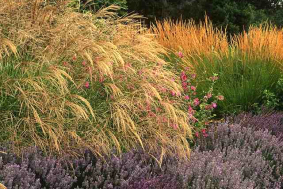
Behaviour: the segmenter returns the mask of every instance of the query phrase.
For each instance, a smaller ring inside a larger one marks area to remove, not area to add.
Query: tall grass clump
[[[227,52],[229,45],[227,40],[226,33],[221,30],[214,28],[211,22],[206,16],[205,21],[201,22],[197,25],[194,20],[182,21],[184,20],[173,21],[169,19],[162,21],[157,21],[156,25],[152,25],[151,30],[152,33],[156,34],[157,41],[165,47],[171,49],[175,51],[179,51],[181,50],[184,54],[189,56],[198,55],[198,56],[205,55],[207,56],[213,52]]]
[[[162,46],[154,41],[151,34],[146,34],[145,30],[137,20],[140,16],[134,15],[120,18],[115,14],[119,7],[111,6],[94,13],[79,13],[68,7],[68,1],[57,1],[55,5],[42,0],[33,1],[23,0],[13,0],[8,2],[0,1],[0,34],[1,38],[0,77],[0,124],[1,130],[0,141],[13,141],[15,149],[22,149],[26,146],[35,145],[48,152],[75,153],[76,149],[87,148],[100,155],[109,153],[112,148],[116,148],[118,152],[139,146],[151,152],[157,149],[162,150],[161,158],[166,153],[176,153],[182,156],[189,155],[189,148],[187,138],[192,136],[188,118],[182,107],[180,97],[171,97],[164,89],[181,93],[183,88],[177,81],[178,76],[164,68],[167,63],[160,59],[159,55],[166,52]]]
[[[157,26],[153,26],[152,32],[156,34],[156,38],[158,42],[174,52],[168,57],[172,64],[178,64],[185,68],[189,68],[192,73],[196,74],[198,79],[197,84],[198,94],[203,95],[202,92],[209,87],[209,83],[206,79],[214,74],[218,74],[219,78],[218,82],[214,87],[216,93],[221,93],[226,99],[220,103],[217,111],[222,114],[227,113],[229,114],[236,113],[242,110],[250,110],[256,104],[263,104],[264,90],[274,91],[277,83],[282,73],[282,60],[281,56],[283,31],[271,26],[250,27],[249,32],[230,37],[232,43],[229,43],[226,33],[213,28],[211,24],[206,20],[205,24],[201,23],[197,25],[192,22],[187,23],[180,21],[174,23],[171,20],[157,23]],[[181,53],[184,55],[181,59],[176,55]]]

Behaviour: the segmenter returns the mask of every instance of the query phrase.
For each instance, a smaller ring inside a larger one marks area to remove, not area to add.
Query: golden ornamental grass
[[[253,26],[250,27],[248,32],[243,32],[243,33],[233,37],[232,40],[232,45],[240,51],[245,53],[248,57],[252,58],[271,59],[276,60],[274,61],[282,62],[283,58],[283,30],[269,24],[264,24],[266,25],[261,25],[257,27]]]
[[[213,27],[212,23],[209,20],[206,16],[205,22],[201,22],[197,25],[193,20],[183,21],[184,20],[172,21],[171,19],[167,19],[163,21],[157,21],[156,26],[152,25],[151,29],[152,33],[156,34],[157,41],[165,47],[170,49],[174,49],[176,51],[181,51],[187,55],[191,56],[194,55],[208,55],[214,52],[227,52],[229,45],[227,39],[226,33]]]
[[[0,33],[2,37],[1,45],[0,70],[0,96],[5,100],[13,98],[17,105],[5,107],[8,111],[0,112],[1,124],[7,133],[5,137],[14,142],[16,147],[35,145],[46,151],[64,153],[75,153],[77,149],[88,148],[99,155],[108,154],[114,147],[118,150],[142,146],[150,153],[157,150],[162,150],[161,160],[164,154],[177,154],[183,157],[188,156],[190,151],[187,139],[193,137],[186,112],[182,111],[181,97],[173,98],[169,96],[171,90],[181,94],[182,89],[177,76],[164,68],[167,63],[160,59],[159,55],[166,52],[164,48],[154,40],[152,34],[148,34],[136,18],[141,18],[137,15],[130,15],[119,19],[115,13],[120,7],[111,6],[101,10],[95,14],[88,13],[84,14],[76,12],[67,6],[67,1],[58,1],[56,6],[49,4],[42,0],[31,1],[27,0],[12,0],[8,2],[0,1]],[[179,127],[172,127],[172,124]]]
[[[0,183],[0,189],[7,189],[4,185]]]

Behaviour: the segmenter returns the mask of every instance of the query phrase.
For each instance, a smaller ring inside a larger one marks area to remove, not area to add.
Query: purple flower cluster
[[[44,156],[40,151],[33,149],[26,153],[23,157],[19,158],[11,153],[0,153],[0,182],[4,184],[7,188],[64,188],[85,189],[96,188],[109,189],[113,188],[122,189],[174,189],[193,188],[197,189],[208,188],[227,188],[231,189],[248,188],[257,188],[261,189],[270,188],[279,189],[283,187],[283,142],[266,130],[256,130],[252,127],[243,127],[238,124],[233,124],[223,123],[209,128],[207,137],[201,137],[196,139],[196,146],[193,150],[189,161],[182,160],[172,157],[166,157],[160,167],[156,161],[149,155],[139,150],[135,150],[125,153],[118,157],[114,156],[108,157],[103,160],[96,157],[89,151],[85,151],[84,156],[78,158],[68,157],[63,158],[49,157]],[[0,151],[8,151],[5,149],[0,147]]]
[[[187,164],[183,163],[179,164],[175,170],[175,172],[183,176],[183,188],[227,188],[231,189],[246,188],[270,188],[279,189],[283,187],[283,142],[276,137],[272,135],[266,130],[265,131],[261,130],[255,131],[255,129],[243,127],[237,124],[232,124],[224,123],[210,129],[207,138],[198,139],[196,148],[193,152],[190,160]]]
[[[32,149],[21,158],[9,153],[8,154],[0,153],[0,183],[2,183],[8,188],[31,188],[35,189],[44,188],[56,188],[60,189],[77,188],[75,189],[84,188],[88,189],[99,188],[106,188],[104,189],[117,188],[125,189],[136,188],[145,189],[154,187],[155,188],[176,188],[178,184],[175,176],[167,176],[168,169],[167,167],[173,159],[167,158],[165,162],[162,165],[162,170],[155,160],[151,156],[144,153],[140,150],[134,150],[130,152],[122,154],[121,157],[114,156],[104,159],[97,159],[91,152],[86,151],[83,157],[79,158],[63,157],[65,158],[46,157],[39,151],[35,149]]]
[[[245,127],[252,127],[258,130],[259,129],[266,129],[270,130],[271,134],[275,135],[281,139],[283,139],[283,112],[270,112],[264,111],[262,114],[258,115],[254,115],[251,113],[242,113],[238,115],[233,118],[235,123],[238,123]]]

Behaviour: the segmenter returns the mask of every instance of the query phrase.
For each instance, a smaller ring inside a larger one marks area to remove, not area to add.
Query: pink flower
[[[208,93],[207,96],[208,99],[212,97],[212,94],[210,93]]]
[[[191,98],[187,95],[186,94],[184,98],[186,99],[184,100],[189,100]]]
[[[195,86],[191,86],[191,90],[196,91],[196,87]]]
[[[194,105],[196,106],[200,104],[198,103],[200,103],[198,98],[195,98],[194,101]]]
[[[187,85],[187,82],[182,82],[182,86],[185,87],[187,87],[188,83]]]
[[[218,78],[217,76],[212,76],[214,77],[210,77],[211,81],[215,81],[219,79]]]
[[[171,124],[171,127],[174,127],[172,128],[176,130],[178,127],[179,126],[175,123]]]
[[[185,73],[183,71],[181,74],[181,78],[182,82],[186,81],[187,79],[187,77]]]
[[[224,101],[224,96],[223,95],[219,95],[218,97],[217,95],[218,100],[222,101],[223,99]]]
[[[192,116],[195,112],[191,106],[189,105],[188,107],[189,117],[193,117]]]
[[[199,136],[199,132],[196,132],[195,134],[198,139]]]
[[[89,82],[86,82],[85,85],[86,88],[89,88],[90,86]]]
[[[67,62],[63,62],[64,67],[65,66],[68,66],[68,63]]]
[[[85,60],[84,62],[83,60],[82,65],[85,66],[86,64]]]
[[[173,91],[171,91],[171,95],[174,96],[177,94]]]
[[[178,56],[181,58],[185,57],[184,56],[182,52],[180,52],[182,51],[178,52]]]
[[[201,130],[204,135],[206,132],[206,131],[207,130],[203,129]]]
[[[77,59],[75,55],[74,55],[72,59],[74,60],[72,61],[76,61]]]
[[[179,98],[181,96],[181,92],[177,92],[176,94]]]
[[[213,108],[216,108],[217,106],[217,104],[213,102],[211,104]]]
[[[194,80],[196,78],[196,74],[192,74],[191,76]]]
[[[198,93],[194,92],[193,95],[196,95]]]

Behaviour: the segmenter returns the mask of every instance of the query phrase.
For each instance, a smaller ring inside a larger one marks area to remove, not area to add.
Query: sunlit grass
[[[36,145],[48,152],[65,153],[76,153],[79,149],[88,148],[99,155],[108,154],[114,147],[119,151],[139,146],[143,147],[150,153],[157,149],[162,149],[161,159],[164,154],[178,154],[182,157],[187,157],[190,152],[188,138],[192,138],[192,133],[186,112],[182,111],[183,107],[182,100],[177,97],[171,97],[169,93],[162,92],[163,88],[181,93],[183,89],[178,81],[178,76],[166,68],[167,63],[160,58],[160,54],[167,54],[166,50],[154,40],[152,35],[147,33],[140,23],[136,19],[140,16],[130,15],[119,19],[115,13],[120,7],[111,6],[101,10],[95,14],[85,13],[78,13],[68,7],[67,1],[59,1],[55,6],[44,1],[13,0],[8,2],[0,1],[0,9],[1,35],[5,40],[1,42],[0,73],[0,93],[1,141],[12,141],[17,149],[22,150],[24,146]],[[171,127],[172,123],[178,125],[178,129]]]

